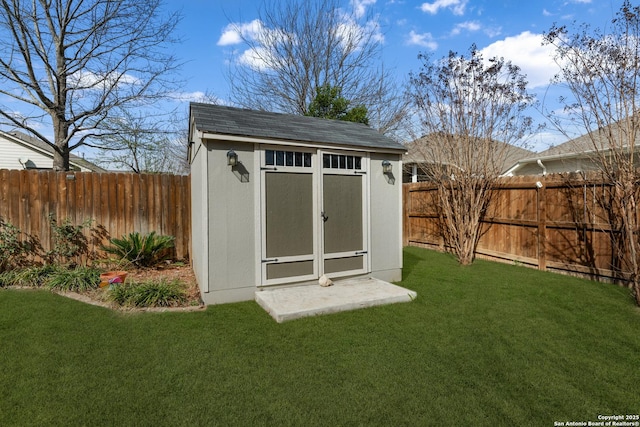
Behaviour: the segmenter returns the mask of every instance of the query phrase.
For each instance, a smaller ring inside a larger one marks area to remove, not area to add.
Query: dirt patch
[[[163,280],[168,282],[177,281],[184,285],[187,293],[187,299],[185,303],[180,306],[174,307],[125,307],[119,306],[108,300],[107,295],[107,288],[97,289],[83,293],[67,292],[57,292],[58,294],[89,304],[127,312],[156,312],[179,311],[192,311],[203,310],[205,307],[201,300],[199,291],[195,277],[191,266],[180,263],[169,263],[151,268],[127,268],[123,270],[127,272],[126,283],[136,282],[159,281]]]
[[[193,305],[194,300],[200,304],[200,294],[194,273],[190,265],[176,264],[165,264],[160,266],[152,268],[128,269],[127,281],[137,282],[162,280],[171,281],[177,280],[184,284],[187,290],[188,300],[188,305]]]

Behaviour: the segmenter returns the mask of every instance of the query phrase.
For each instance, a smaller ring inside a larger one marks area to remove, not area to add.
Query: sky
[[[430,1],[392,0],[343,0],[344,9],[353,8],[362,18],[358,25],[377,25],[382,46],[382,62],[401,81],[406,80],[411,71],[418,71],[421,64],[417,57],[419,53],[428,53],[435,59],[443,57],[451,50],[463,55],[474,43],[483,53],[485,58],[500,56],[519,66],[527,77],[530,91],[548,106],[554,96],[548,89],[549,80],[558,70],[552,58],[550,48],[541,46],[542,34],[554,24],[571,26],[575,23],[586,23],[599,28],[606,28],[621,4],[622,0],[537,0],[533,1],[513,0],[436,0]],[[246,60],[251,57],[237,35],[237,29],[241,28],[245,36],[251,37],[259,27],[257,19],[263,0],[167,0],[167,8],[181,9],[183,18],[177,30],[183,40],[177,53],[186,63],[183,69],[186,84],[184,89],[184,100],[194,99],[206,92],[215,95],[223,103],[229,103],[229,86],[225,77],[230,61]],[[566,140],[548,129],[531,140],[536,152]]]
[[[450,50],[464,55],[474,43],[486,58],[501,56],[519,66],[529,82],[528,89],[546,109],[556,109],[555,101],[560,93],[557,88],[549,88],[548,83],[558,69],[552,57],[552,49],[542,46],[542,34],[555,25],[570,25],[583,23],[606,30],[623,0],[352,0],[338,0],[345,11],[354,11],[359,20],[351,24],[351,29],[374,28],[381,47],[381,64],[394,75],[400,85],[408,80],[409,72],[418,72],[421,65],[418,54],[427,53],[435,60],[447,56]],[[244,37],[254,38],[262,28],[258,19],[265,0],[164,0],[167,13],[179,11],[182,17],[175,34],[181,41],[172,47],[178,59],[183,65],[179,73],[184,85],[175,98],[177,105],[167,105],[169,111],[175,108],[187,114],[189,101],[201,101],[204,94],[214,95],[222,104],[231,105],[229,83],[225,77],[230,67],[240,61],[251,64],[252,54],[241,41],[239,30]],[[550,146],[564,142],[566,138],[548,127],[529,140],[534,151],[542,151]],[[545,119],[539,112],[530,111],[537,123],[544,123]],[[82,147],[73,154],[91,156],[90,148]],[[280,0],[266,0],[268,4]],[[296,0],[301,2],[314,0]]]

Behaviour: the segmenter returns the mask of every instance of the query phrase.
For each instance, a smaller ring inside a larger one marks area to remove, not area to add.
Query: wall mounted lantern
[[[228,165],[232,167],[236,166],[238,163],[238,156],[235,152],[234,150],[229,150],[227,153]]]
[[[383,160],[382,163],[383,172],[384,174],[388,174],[392,173],[392,165],[390,161],[388,160]]]

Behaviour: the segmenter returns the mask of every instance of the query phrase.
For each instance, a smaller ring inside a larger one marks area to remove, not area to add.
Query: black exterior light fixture
[[[392,173],[392,165],[390,161],[389,160],[385,160],[383,161],[382,162],[382,169],[384,174],[388,174]]]
[[[235,167],[238,163],[238,156],[235,152],[234,150],[229,150],[227,153],[227,158],[228,162],[227,164],[232,167]]]

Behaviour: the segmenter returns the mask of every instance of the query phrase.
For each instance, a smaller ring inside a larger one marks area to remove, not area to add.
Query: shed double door
[[[332,277],[366,273],[368,257],[367,249],[366,174],[366,158],[359,154],[336,152],[310,151],[277,148],[262,150],[261,179],[262,184],[261,201],[262,232],[261,281],[262,285],[278,284],[316,280],[322,274]]]

